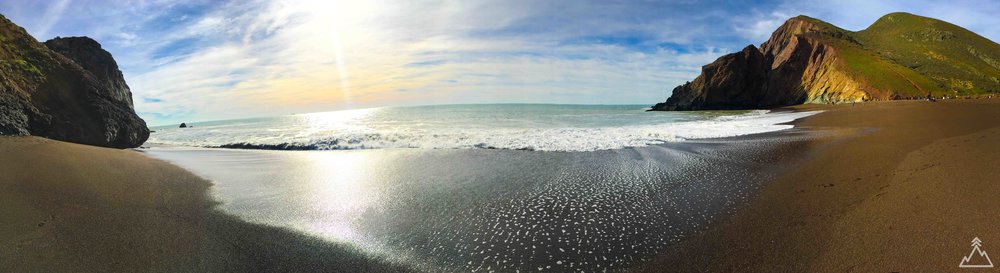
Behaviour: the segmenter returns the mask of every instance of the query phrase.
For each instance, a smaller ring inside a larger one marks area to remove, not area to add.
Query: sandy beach
[[[171,162],[213,182],[213,197],[224,201],[217,209],[255,223],[286,228],[332,241],[355,245],[383,257],[393,257],[423,269],[440,272],[477,272],[578,271],[619,271],[644,262],[676,244],[685,235],[697,232],[751,199],[760,188],[809,150],[796,145],[809,137],[803,132],[794,132],[669,143],[642,147],[584,152],[549,152],[496,149],[372,149],[337,151],[282,151],[188,148],[151,148],[144,153]]]
[[[995,224],[999,173],[991,164],[1000,152],[1000,102],[986,99],[937,102],[903,101],[830,106],[808,105],[790,108],[794,110],[822,110],[826,112],[795,122],[798,129],[836,134],[806,142],[795,141],[771,155],[773,162],[787,162],[783,155],[792,153],[795,167],[764,186],[747,204],[737,207],[735,214],[690,237],[639,271],[722,272],[757,271],[863,272],[918,271],[956,269],[974,236],[981,238],[987,252],[1000,240]],[[0,137],[0,232],[0,272],[237,272],[256,271],[279,272],[377,272],[410,270],[343,245],[327,242],[294,231],[248,223],[219,212],[207,192],[211,184],[183,169],[132,150],[99,148],[32,137]]]
[[[342,272],[406,272],[410,269],[367,258],[354,249],[281,229],[246,223],[213,210],[214,203],[207,194],[208,182],[174,165],[147,157],[136,151],[102,148],[61,142],[35,137],[2,137],[0,141],[0,220],[0,272]]]
[[[123,272],[428,272],[985,272],[1000,268],[1000,30],[1000,1],[744,1],[722,4],[712,1],[365,1],[315,0],[249,1],[70,1],[0,0],[0,273]]]
[[[823,114],[797,121],[797,127],[818,130],[856,130],[860,134],[818,143],[816,154],[790,173],[769,184],[756,200],[735,215],[701,234],[685,240],[682,246],[642,270],[646,271],[715,272],[938,272],[957,270],[962,258],[971,251],[970,242],[975,236],[983,240],[983,250],[1000,249],[1000,228],[995,225],[998,216],[996,193],[1000,192],[996,163],[1000,151],[1000,102],[993,100],[947,100],[934,103],[919,101],[901,101],[832,106],[806,105],[791,108],[798,110],[827,110]]]

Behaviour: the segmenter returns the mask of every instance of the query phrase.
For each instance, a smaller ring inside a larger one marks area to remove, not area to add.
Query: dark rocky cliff
[[[46,47],[59,53],[72,60],[86,70],[92,73],[105,88],[100,90],[108,92],[105,95],[120,103],[127,104],[131,108],[133,103],[130,89],[126,83],[123,76],[111,54],[103,49],[99,43],[88,37],[69,37],[61,38],[57,38],[49,40],[44,43]]]
[[[845,30],[819,20],[803,16],[792,18],[779,27],[759,49],[751,45],[739,52],[726,55],[703,67],[702,72],[695,80],[676,87],[667,101],[654,105],[652,110],[703,110],[771,108],[806,103],[835,103],[924,97],[928,95],[941,96],[962,96],[990,94],[1000,91],[1000,62],[989,62],[1000,58],[1000,46],[971,32],[946,22],[905,13],[894,13],[884,16],[866,30],[855,32]]]
[[[130,91],[112,56],[95,41],[85,37],[57,38],[42,44],[29,35],[25,30],[0,15],[0,135],[35,135],[60,140],[91,145],[119,148],[138,147],[149,137],[149,131],[144,121],[134,111]]]
[[[767,83],[767,71],[770,64],[763,54],[754,46],[750,45],[739,52],[723,56],[714,62],[703,67],[702,74],[693,81],[686,83],[675,88],[671,97],[664,103],[657,104],[653,109],[660,110],[671,110],[728,109],[758,108],[767,103],[763,101]]]

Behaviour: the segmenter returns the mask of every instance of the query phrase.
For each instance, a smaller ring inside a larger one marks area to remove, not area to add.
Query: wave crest
[[[238,149],[279,150],[342,150],[399,148],[454,149],[499,149],[545,151],[589,151],[637,147],[691,139],[727,137],[769,132],[793,128],[785,123],[819,112],[772,112],[761,110],[738,115],[722,116],[708,119],[647,125],[633,125],[613,127],[514,128],[508,127],[471,129],[443,126],[430,129],[402,125],[378,131],[332,132],[314,132],[295,130],[257,129],[201,128],[177,130],[164,134],[156,133],[149,142],[170,145]]]

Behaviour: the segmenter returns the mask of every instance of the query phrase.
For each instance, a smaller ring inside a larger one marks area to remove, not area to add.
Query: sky
[[[651,104],[667,99],[673,87],[697,77],[701,66],[750,44],[760,44],[786,19],[803,13],[850,30],[861,30],[886,13],[902,11],[945,20],[971,30],[994,41],[1000,41],[1000,5],[991,0],[877,1],[804,0],[718,1],[460,0],[431,1],[411,0],[114,0],[5,0],[0,3],[0,12],[42,41],[58,36],[90,36],[113,54],[132,91],[136,111],[151,125],[388,106],[475,103]]]

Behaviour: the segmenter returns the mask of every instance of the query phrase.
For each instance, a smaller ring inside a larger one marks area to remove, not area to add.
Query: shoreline
[[[969,202],[973,212],[994,204],[988,193],[1000,191],[1000,186],[988,185],[998,174],[980,163],[995,159],[1000,138],[1000,121],[982,117],[1000,117],[1000,103],[987,99],[937,102],[885,102],[850,105],[805,105],[786,108],[790,111],[826,111],[791,122],[795,129],[717,139],[691,139],[692,145],[786,138],[787,143],[765,156],[785,163],[770,169],[778,178],[763,182],[750,198],[702,230],[688,235],[650,263],[633,268],[639,271],[764,271],[775,270],[835,272],[901,271],[932,268],[952,270],[967,251],[972,235],[982,239],[987,247],[1000,239],[989,222],[1000,214],[987,211],[976,214],[962,211],[961,202]],[[252,223],[221,211],[209,192],[210,183],[190,171],[138,151],[100,148],[33,137],[2,137],[0,141],[0,212],[14,221],[0,225],[0,271],[27,272],[68,272],[86,269],[101,271],[204,272],[235,272],[259,269],[266,272],[297,271],[417,271],[384,258],[374,257],[348,244],[336,243],[295,230]],[[684,143],[658,145],[630,150],[676,149]],[[963,187],[945,183],[950,177],[963,177]]]
[[[811,130],[859,130],[862,134],[826,143],[828,148],[820,150],[794,170],[768,183],[759,196],[733,216],[686,240],[680,246],[637,271],[722,272],[763,271],[814,272],[867,272],[940,271],[955,270],[962,257],[969,253],[969,242],[976,236],[987,242],[1000,242],[999,229],[993,225],[1000,213],[986,208],[996,207],[998,199],[991,196],[1000,189],[995,183],[1000,174],[988,163],[1000,159],[1000,102],[992,100],[945,100],[934,103],[919,101],[900,101],[845,105],[803,105],[788,108],[794,110],[823,110],[827,112],[792,122],[796,127]]]
[[[209,196],[209,182],[175,165],[129,150],[110,149],[63,142],[36,137],[1,137],[0,143],[0,214],[4,220],[0,225],[0,271],[7,272],[319,272],[333,271],[406,272],[415,270],[367,255],[352,247],[326,241],[290,230],[250,223],[223,213],[214,208],[219,204]]]
[[[806,112],[783,112],[769,113],[765,110],[648,113],[625,107],[573,105],[554,109],[532,109],[498,108],[493,113],[485,109],[466,109],[428,108],[426,113],[405,112],[398,108],[388,108],[364,113],[346,112],[333,112],[326,116],[313,117],[263,118],[241,123],[213,122],[194,128],[162,128],[153,133],[146,146],[164,145],[255,150],[366,150],[408,148],[433,149],[470,149],[556,151],[570,152],[621,149],[694,139],[720,138],[782,130],[792,126],[779,124],[813,114]],[[343,118],[348,120],[328,123],[319,120]],[[300,128],[288,127],[294,124],[308,126]],[[289,132],[299,132],[292,135],[283,135]]]
[[[613,244],[600,248],[596,244],[538,245],[538,252],[553,251],[556,259],[544,259],[531,253],[507,252],[514,264],[500,259],[491,265],[494,270],[528,270],[548,266],[558,271],[557,260],[590,262],[588,266],[597,266],[585,250],[582,256],[568,255],[571,250],[592,249],[598,258],[606,256],[608,260],[600,266],[637,263],[674,244],[677,237],[698,231],[705,225],[727,216],[731,208],[752,197],[763,182],[774,176],[777,169],[802,152],[792,149],[777,153],[770,149],[795,147],[779,143],[803,143],[802,139],[813,137],[805,131],[680,142],[633,148],[584,152],[539,152],[512,150],[466,149],[389,149],[301,152],[218,149],[146,150],[151,156],[182,166],[203,177],[216,181],[216,193],[226,202],[225,212],[263,224],[288,227],[303,233],[320,235],[333,240],[359,244],[382,256],[403,257],[422,268],[446,272],[474,270],[482,258],[471,258],[459,249],[474,249],[476,241],[493,240],[492,236],[475,237],[479,234],[547,233],[557,219],[573,219],[581,223],[576,233],[591,234],[583,237],[566,237],[551,233],[552,242],[591,238],[595,234],[617,234],[612,238],[601,238]],[[604,211],[618,211],[615,215],[593,215],[599,219],[616,219],[617,226],[635,227],[617,232],[609,226],[588,225],[571,208],[581,209],[584,203]],[[353,191],[354,187],[340,188],[336,185],[363,185],[364,191],[352,194],[354,201],[342,202],[347,206],[365,205],[366,214],[328,209],[342,206],[334,197],[336,192]],[[531,213],[548,218],[509,223],[511,227],[520,225],[523,229],[503,229],[509,222],[492,223],[497,219],[506,219],[506,215],[521,215],[531,208],[538,212],[539,207],[551,208],[544,213]],[[356,171],[340,170],[323,162],[359,162],[363,157],[365,164],[351,164]],[[496,241],[497,247],[531,243],[533,237],[524,237],[515,243]],[[460,253],[430,255],[437,246],[454,249]],[[310,202],[273,202],[267,200],[301,200],[327,200],[317,207]],[[634,198],[648,199],[657,205],[634,205]],[[337,223],[332,230],[317,224],[316,218],[325,223]],[[337,174],[345,176],[340,180],[317,179]],[[268,193],[266,200],[254,198],[253,193]],[[436,230],[449,230],[451,235],[442,237]],[[352,223],[378,223],[376,228]],[[382,248],[387,241],[400,248]],[[577,196],[574,202],[564,202],[570,196]],[[404,204],[386,200],[410,200]],[[429,249],[413,252],[409,247]],[[612,178],[630,175],[633,179]],[[373,176],[357,175],[373,171]],[[299,177],[292,181],[281,177]],[[636,252],[625,251],[631,245]],[[423,246],[424,240],[435,243]]]
[[[41,169],[68,167],[89,170],[70,172],[80,174],[67,180],[43,176],[0,187],[6,189],[37,183],[52,187],[67,187],[72,189],[55,194],[36,189],[23,190],[18,194],[0,189],[0,197],[8,198],[7,203],[27,203],[25,199],[47,199],[46,204],[27,204],[28,207],[47,206],[37,217],[18,215],[19,222],[9,227],[0,227],[0,241],[13,242],[16,247],[0,247],[0,257],[10,257],[10,263],[0,263],[0,271],[73,271],[82,268],[104,271],[151,271],[238,272],[260,267],[265,271],[373,271],[407,271],[415,268],[393,264],[395,259],[379,258],[348,244],[332,242],[300,230],[255,223],[222,211],[209,189],[210,183],[190,170],[146,154],[150,150],[115,150],[61,142],[35,137],[0,138],[0,150],[6,153],[0,159],[17,181],[34,175],[29,167],[46,165],[31,161],[8,164],[7,160],[42,153],[49,155],[57,167],[47,166]],[[717,150],[708,146],[726,143],[748,147],[761,141],[771,143],[782,131],[725,138],[699,140],[625,149],[628,154],[662,153],[668,151],[687,153],[706,149]],[[66,219],[59,214],[78,213],[72,221],[41,221],[45,227],[63,227],[56,230],[32,229],[28,225],[47,214],[54,219]],[[60,195],[77,193],[104,195],[117,194],[110,198],[122,200],[125,204],[100,205],[108,196],[78,200]],[[187,201],[155,200],[159,195],[182,198]],[[75,238],[66,241],[32,239],[31,237]],[[65,154],[78,154],[79,158],[69,161],[58,157]],[[128,193],[135,189],[144,189],[146,194],[136,196]],[[136,256],[116,249],[130,249],[144,255]],[[101,258],[85,262],[94,253],[103,253]],[[88,212],[76,212],[66,207],[83,207]],[[50,253],[45,256],[33,257],[25,253]],[[499,151],[483,150],[473,153],[492,154]],[[72,184],[83,184],[93,188],[74,188]],[[501,153],[521,154],[525,151],[501,151]],[[614,154],[614,151],[597,151],[598,154]],[[131,204],[136,198],[147,203]],[[437,151],[444,153],[463,153],[459,151]],[[571,151],[553,154],[576,154]],[[94,185],[103,181],[109,184]],[[78,248],[85,245],[88,251]],[[124,256],[132,261],[122,261]],[[103,213],[108,215],[86,216]],[[47,263],[53,260],[63,263]],[[63,248],[52,250],[51,246]]]

